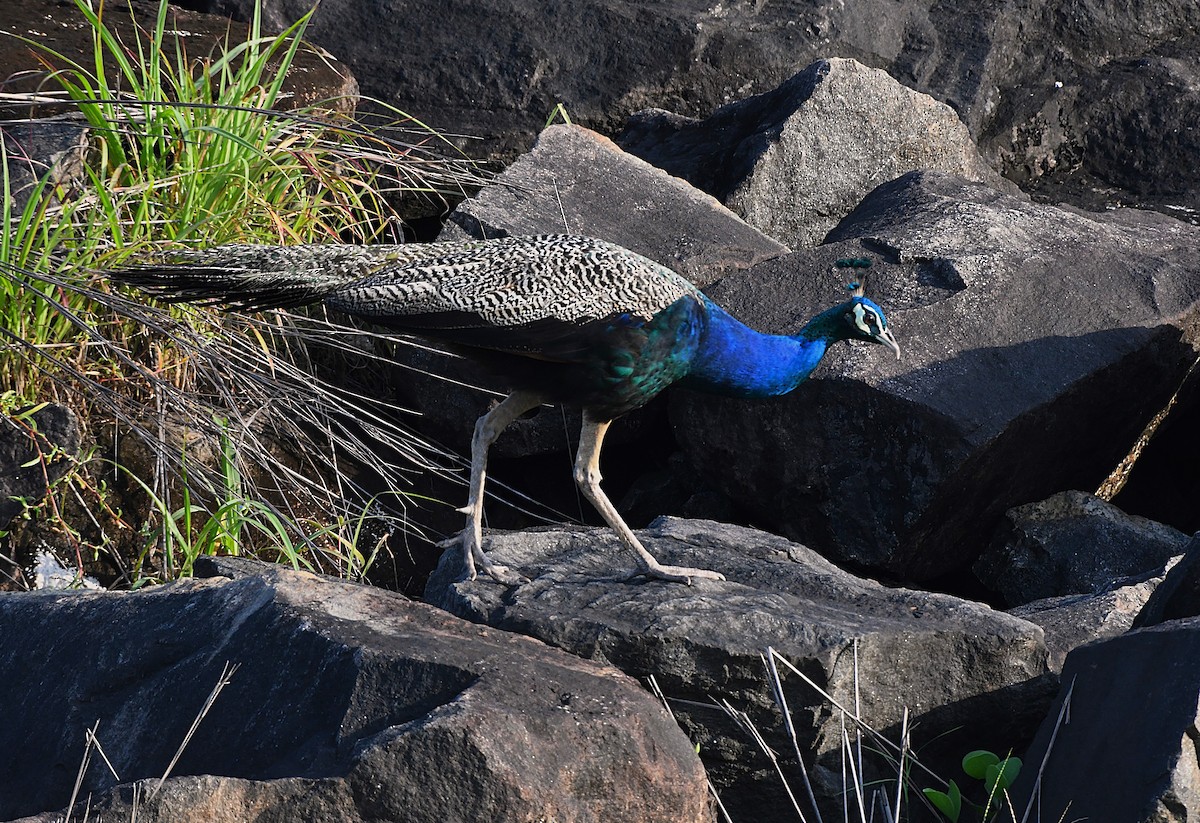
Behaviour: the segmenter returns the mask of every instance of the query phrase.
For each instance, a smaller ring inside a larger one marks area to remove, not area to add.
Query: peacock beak
[[[885,328],[873,337],[876,342],[886,346],[896,353],[897,360],[901,359],[901,353],[900,348],[893,335],[890,329]]]

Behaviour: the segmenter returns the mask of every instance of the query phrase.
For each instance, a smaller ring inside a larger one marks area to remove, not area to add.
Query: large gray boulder
[[[469,619],[533,636],[585,658],[607,662],[638,678],[653,675],[695,740],[725,806],[736,820],[778,820],[787,803],[778,777],[746,734],[712,703],[724,699],[746,713],[782,758],[791,752],[760,656],[770,646],[845,706],[853,706],[859,693],[864,720],[896,742],[905,706],[911,711],[914,747],[928,765],[945,766],[977,746],[1020,747],[1040,719],[1052,692],[1041,629],[979,604],[944,595],[885,587],[841,571],[804,546],[757,530],[705,521],[663,518],[638,535],[663,563],[715,569],[727,575],[727,582],[698,581],[692,586],[626,580],[633,563],[609,529],[557,528],[491,535],[484,543],[493,558],[531,578],[513,589],[482,577],[460,582],[457,551],[448,552],[426,588],[426,599]],[[824,800],[838,809],[840,716],[822,697],[781,665],[784,687],[805,759]],[[875,763],[871,768],[876,776],[890,773]],[[795,761],[784,765],[795,776]]]
[[[702,287],[727,274],[788,252],[788,248],[747,223],[708,194],[617,146],[610,139],[576,125],[552,125],[541,132],[533,148],[510,165],[490,185],[459,205],[449,216],[450,226],[440,239],[482,239],[514,235],[545,234],[583,234],[611,241],[665,265]]]
[[[89,803],[91,819],[148,820],[182,823],[216,820],[430,821],[680,821],[706,820],[707,798],[703,771],[691,745],[664,709],[633,681],[608,667],[576,659],[533,640],[476,627],[395,594],[250,561],[207,562],[212,577],[124,593],[0,594],[0,698],[10,710],[0,735],[0,820],[62,809],[69,801],[84,752],[85,731],[94,728],[104,756],[93,750],[79,793],[76,820]],[[226,666],[237,666],[191,738],[161,791],[155,788]]]
[[[839,346],[829,353],[812,378],[788,396],[748,402],[677,391],[672,398],[672,424],[696,471],[736,501],[759,523],[834,557],[907,580],[924,580],[966,567],[980,554],[1005,510],[1069,488],[1097,488],[1148,422],[1166,403],[1197,355],[1193,336],[1200,285],[1200,230],[1151,213],[1123,211],[1103,218],[1037,204],[946,175],[915,171],[877,189],[832,232],[825,246],[772,260],[723,279],[707,292],[744,321],[765,331],[795,333],[806,319],[839,299],[837,274],[826,274],[840,257],[873,256],[867,290],[885,308],[904,354],[898,362],[879,347]]]
[[[882,70],[869,68],[852,59],[821,59],[770,92],[723,106],[702,121],[659,110],[639,111],[627,124],[618,142],[628,151],[714,195],[753,226],[796,249],[817,246],[828,232],[875,187],[914,169],[934,169],[1010,191],[1017,190],[982,160],[963,122],[950,107],[900,84]]]
[[[1065,491],[1042,501],[1019,506],[1006,513],[992,543],[973,567],[979,579],[992,589],[1000,592],[1008,605],[1015,606],[1042,599],[1077,594],[1095,594],[1112,587],[1120,580],[1159,568],[1183,551],[1189,538],[1180,531],[1145,518],[1127,515],[1112,504],[1083,491]]]
[[[1200,684],[1200,620],[1193,618],[1137,631],[1080,648],[1069,654],[1062,673],[1062,690],[1024,759],[1025,767],[1011,795],[1020,816],[1039,787],[1036,807],[1042,820],[1120,821],[1124,823],[1184,823],[1200,816],[1200,761],[1196,746]]]

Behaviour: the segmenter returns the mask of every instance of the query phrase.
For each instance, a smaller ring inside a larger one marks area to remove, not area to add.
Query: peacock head
[[[887,320],[880,306],[864,296],[862,282],[854,282],[847,287],[851,292],[851,300],[843,306],[842,316],[847,328],[846,336],[850,339],[864,340],[887,346],[900,360],[900,349],[888,325]]]

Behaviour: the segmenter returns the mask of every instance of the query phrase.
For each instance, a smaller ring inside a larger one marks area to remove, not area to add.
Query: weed
[[[950,780],[946,791],[928,788],[923,790],[924,795],[940,813],[953,823],[958,823],[965,805],[976,812],[979,820],[989,823],[997,818],[1003,807],[1008,806],[1008,789],[1012,786],[1020,772],[1022,765],[1021,759],[1010,754],[1004,758],[985,750],[976,750],[965,755],[962,761],[962,768],[965,774],[982,783],[985,794],[983,803],[973,803],[965,798],[960,788],[954,780]]]
[[[561,119],[564,124],[568,125],[572,125],[572,120],[564,105],[561,102],[556,104],[549,114],[544,127],[547,128],[555,123],[555,119]]]

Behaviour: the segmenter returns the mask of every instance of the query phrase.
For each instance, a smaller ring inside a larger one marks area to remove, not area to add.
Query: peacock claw
[[[629,576],[630,580],[641,577],[680,583],[691,586],[694,579],[702,579],[718,581],[726,581],[725,576],[719,572],[703,569],[672,566],[658,564],[645,568],[639,569]]]
[[[490,563],[484,568],[484,572],[499,584],[507,586],[516,586],[531,582],[528,578],[516,572],[505,566],[488,562]]]
[[[529,583],[529,579],[505,566],[493,562],[487,555],[477,541],[472,528],[468,527],[458,534],[440,541],[436,544],[439,548],[448,549],[457,546],[461,548],[465,572],[463,580],[467,582],[474,581],[480,572],[502,585],[513,586]]]

